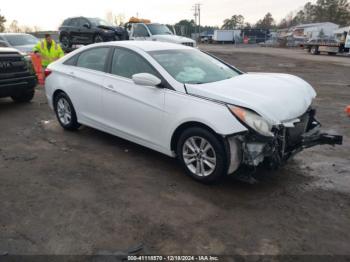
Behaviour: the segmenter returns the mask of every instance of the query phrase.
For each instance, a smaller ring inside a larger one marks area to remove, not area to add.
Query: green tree
[[[304,23],[330,22],[338,24],[342,26],[349,25],[350,23],[350,7],[349,0],[318,0],[314,5],[310,2],[307,3],[302,10],[297,13],[290,19],[287,18],[283,20],[279,26],[280,27],[284,26],[286,21],[289,22],[290,20],[289,26],[292,26]]]
[[[267,13],[264,18],[258,21],[255,26],[256,28],[265,29],[270,29],[276,27],[275,21],[271,13]]]
[[[191,34],[196,32],[196,25],[194,20],[189,20],[183,19],[185,20],[180,20],[179,22],[175,24],[175,28],[177,32],[176,33],[183,36],[191,36]],[[168,27],[171,29],[172,31],[172,27]]]
[[[348,1],[349,0],[317,0],[316,4],[314,8],[314,16],[315,14],[314,20],[318,22],[333,22],[340,25],[347,25],[350,21],[350,5]]]
[[[244,26],[244,17],[241,15],[233,15],[231,18],[227,19],[224,20],[222,27],[222,29],[231,29],[240,28]]]
[[[5,22],[7,21],[5,17],[4,16],[0,14],[0,32],[4,32],[5,30]]]

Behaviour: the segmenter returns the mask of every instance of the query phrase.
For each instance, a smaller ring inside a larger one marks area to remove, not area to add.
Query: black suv
[[[20,54],[18,50],[11,48],[6,48],[0,47],[0,98],[5,97],[11,97],[14,101],[19,102],[27,102],[31,101],[34,96],[35,91],[35,87],[37,83],[37,79],[29,56],[24,56]]]
[[[85,45],[100,42],[113,41],[124,40],[126,36],[126,32],[123,27],[118,27],[114,26],[100,18],[73,17],[75,18],[69,18],[65,20],[59,29],[60,33],[59,39],[64,49],[68,49],[72,47],[72,45]]]

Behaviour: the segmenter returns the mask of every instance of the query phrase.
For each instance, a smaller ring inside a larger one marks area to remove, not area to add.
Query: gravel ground
[[[248,49],[236,51],[228,47],[210,47],[211,52],[245,71],[263,71],[289,73],[297,75],[307,80],[316,88],[318,95],[315,104],[324,129],[344,135],[344,145],[340,147],[316,147],[301,153],[278,171],[257,170],[255,175],[260,179],[260,184],[248,185],[231,178],[215,186],[207,186],[197,183],[185,176],[175,160],[132,143],[86,127],[75,133],[62,131],[47,105],[43,90],[39,87],[34,101],[29,104],[15,104],[9,99],[0,99],[0,197],[1,201],[0,224],[0,252],[12,254],[95,254],[106,252],[117,252],[143,243],[142,254],[322,254],[350,255],[350,118],[345,115],[344,109],[350,102],[350,78],[348,61],[341,63],[329,61],[327,56],[319,56],[316,61],[298,55],[287,57],[265,48],[258,51]]]

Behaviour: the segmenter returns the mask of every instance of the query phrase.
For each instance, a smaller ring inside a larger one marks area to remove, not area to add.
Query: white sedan
[[[342,144],[342,137],[325,134],[318,132],[319,124],[315,118],[315,111],[310,107],[316,95],[315,91],[308,83],[297,77],[283,74],[245,73],[215,57],[190,47],[168,43],[137,41],[121,41],[89,45],[73,52],[49,66],[46,72],[46,95],[50,106],[55,112],[62,127],[68,130],[77,130],[81,124],[95,128],[139,144],[173,157],[177,157],[190,176],[202,182],[213,182],[225,175],[234,173],[242,165],[255,167],[265,162],[275,167],[285,162],[289,157],[305,148],[320,144]]]

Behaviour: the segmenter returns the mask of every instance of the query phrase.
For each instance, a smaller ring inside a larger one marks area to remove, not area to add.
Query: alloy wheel
[[[71,123],[72,117],[72,111],[70,106],[68,102],[65,98],[61,97],[57,102],[57,111],[58,117],[60,121],[63,125],[68,125]]]
[[[182,153],[185,164],[190,171],[197,176],[204,177],[211,175],[215,171],[216,165],[217,160],[215,151],[212,145],[205,139],[201,137],[196,136],[192,136],[187,139],[183,145]]]

